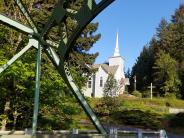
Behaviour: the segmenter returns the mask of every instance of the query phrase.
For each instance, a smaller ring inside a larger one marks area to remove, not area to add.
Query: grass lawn
[[[140,128],[148,128],[157,130],[158,129],[165,129],[170,132],[173,132],[179,134],[184,134],[184,126],[182,126],[184,123],[184,118],[180,117],[181,121],[182,122],[178,121],[175,127],[171,127],[170,123],[175,118],[178,117],[174,114],[170,114],[169,112],[169,108],[184,108],[184,102],[183,100],[168,98],[155,98],[151,99],[147,98],[142,98],[130,97],[127,95],[123,95],[113,99],[115,100],[106,101],[101,98],[87,98],[87,99],[101,121],[105,123],[111,123],[117,125],[127,125]],[[78,120],[82,118],[83,122],[84,120],[89,121],[87,117],[84,114],[84,112],[81,112],[81,114],[77,116]],[[88,129],[87,126],[83,126],[78,125],[82,128]],[[89,130],[93,128],[90,124]]]

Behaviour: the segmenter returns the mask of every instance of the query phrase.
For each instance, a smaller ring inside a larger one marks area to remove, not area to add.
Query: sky
[[[101,38],[93,47],[90,52],[94,53],[95,52],[99,52],[99,55],[96,60],[96,63],[102,63],[108,60],[109,57],[113,56],[115,46],[116,42],[116,34],[118,30],[119,36],[119,42],[120,52],[121,56],[125,59],[125,71],[129,68],[131,69],[140,53],[144,45],[148,44],[151,39],[156,33],[156,29],[159,24],[161,19],[164,18],[168,21],[170,21],[171,17],[174,13],[177,8],[179,8],[179,5],[183,3],[184,5],[184,0],[115,0],[112,4],[99,14],[92,22],[99,22],[99,27],[97,33],[101,33]]]

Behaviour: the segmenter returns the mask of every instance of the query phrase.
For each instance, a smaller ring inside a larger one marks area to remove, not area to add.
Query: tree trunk
[[[8,111],[10,108],[10,102],[11,101],[7,100],[4,108],[4,113],[5,117],[3,119],[1,125],[1,131],[5,131],[6,129],[6,125],[8,121]]]
[[[16,109],[13,113],[13,119],[14,117],[13,126],[13,130],[17,129],[16,128],[17,119],[18,117],[21,113],[18,113]]]

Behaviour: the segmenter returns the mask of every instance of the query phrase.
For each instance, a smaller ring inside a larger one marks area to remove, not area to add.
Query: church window
[[[88,82],[88,88],[91,88],[92,84],[92,80],[91,77],[89,77]]]
[[[100,77],[100,87],[103,87],[103,77]]]

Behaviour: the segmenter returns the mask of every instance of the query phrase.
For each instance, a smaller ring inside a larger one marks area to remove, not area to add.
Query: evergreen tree
[[[165,54],[165,53],[161,51],[159,54],[158,58],[156,59],[154,69],[155,67],[155,75],[154,77],[156,85],[160,87],[161,93],[164,94],[171,93],[178,94],[179,90],[179,87],[181,83],[178,76],[178,65],[177,61],[172,58],[169,54]]]
[[[112,97],[117,95],[117,82],[113,75],[111,74],[109,74],[109,75],[106,82],[104,86],[104,91],[103,89],[104,95],[104,97]]]
[[[163,17],[160,22],[159,27],[155,30],[157,30],[157,39],[160,40],[160,39],[164,33],[165,32],[168,30],[168,23]]]
[[[176,10],[174,15],[172,17],[171,23],[167,24],[165,28],[167,28],[168,29],[161,30],[160,33],[162,33],[158,42],[159,45],[157,53],[159,53],[159,51],[164,51],[167,53],[178,62],[180,68],[178,74],[182,84],[180,88],[181,94],[184,95],[182,92],[184,87],[184,78],[183,74],[184,70],[183,71],[182,65],[184,57],[184,21],[183,22],[184,16],[183,17],[184,12],[184,4],[180,5],[179,9]]]
[[[104,96],[103,94],[104,97],[102,99],[102,108],[105,108],[105,112],[109,111],[108,112],[108,116],[109,115],[113,113],[113,111],[117,111],[119,104],[120,103],[116,101],[118,101],[116,96],[117,96],[118,87],[117,82],[113,75],[111,74],[109,74],[109,75],[104,86],[103,92]]]
[[[180,93],[184,98],[184,92],[183,94],[184,86],[184,69],[183,65],[184,61],[184,26],[184,4],[182,4],[175,12],[175,13],[172,17],[171,22],[168,22],[164,19],[162,19],[157,29],[156,36],[150,41],[149,48],[143,48],[143,49],[135,64],[132,69],[131,78],[131,84],[133,84],[133,76],[136,75],[137,79],[137,86],[138,90],[143,90],[147,84],[146,83],[146,82],[150,82],[154,80],[154,83],[158,84],[157,85],[157,90],[161,92],[162,95],[167,92],[171,92],[172,91],[176,93]],[[172,65],[168,66],[165,66],[170,63],[171,61]],[[165,63],[164,66],[161,66],[162,62]],[[165,74],[162,74],[164,70]],[[145,53],[149,53],[150,54],[145,54]],[[150,55],[151,56],[147,56],[145,55]],[[147,63],[145,62],[147,59]]]
[[[132,77],[136,76],[137,91],[138,90],[142,90],[146,89],[148,85],[152,82],[152,67],[154,62],[153,49],[151,46],[144,46],[144,47],[139,57],[138,57],[136,62],[132,69],[131,77],[130,81],[131,79],[131,86],[133,87],[134,82],[134,78]]]

